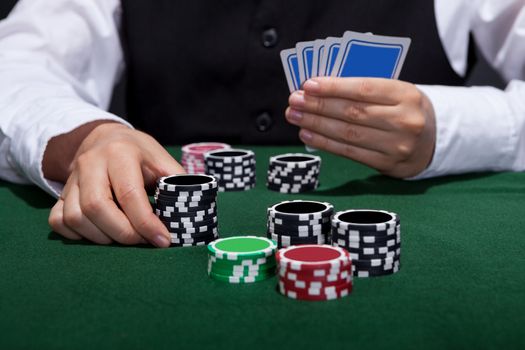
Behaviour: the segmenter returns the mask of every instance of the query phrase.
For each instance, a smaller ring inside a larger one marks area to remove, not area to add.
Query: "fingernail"
[[[288,114],[288,118],[293,122],[300,122],[303,118],[303,113],[297,110],[290,108]]]
[[[313,137],[312,133],[306,130],[301,130],[300,133],[300,138],[304,141],[311,141]]]
[[[166,237],[163,235],[157,235],[153,237],[153,244],[158,247],[161,248],[169,247],[171,243],[170,242],[167,237]]]
[[[310,79],[303,84],[303,89],[313,92],[319,91],[320,87],[320,84],[316,80]]]
[[[291,106],[292,105],[293,105],[297,107],[299,106],[303,106],[305,102],[304,97],[304,93],[301,91],[295,91],[291,96],[289,101]]]

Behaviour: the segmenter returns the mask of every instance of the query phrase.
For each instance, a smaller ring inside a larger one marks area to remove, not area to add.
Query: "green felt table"
[[[264,179],[269,156],[290,151],[301,151],[303,147],[250,147],[256,151],[258,182],[256,189],[247,192],[220,193],[218,199],[220,234],[224,237],[235,235],[265,235],[266,207],[282,200],[308,199],[332,202],[337,210],[352,208],[373,208],[394,211],[400,215],[402,232],[402,269],[394,276],[355,280],[353,293],[344,299],[327,302],[303,302],[286,298],[276,292],[276,278],[250,285],[230,285],[209,279],[206,274],[207,255],[205,247],[157,249],[146,247],[100,246],[63,240],[48,229],[47,218],[53,200],[35,187],[0,183],[0,349],[28,348],[95,349],[185,349],[266,349],[270,348],[337,349],[378,349],[525,348],[525,174],[513,173],[467,175],[413,182],[391,179],[350,161],[324,153],[320,188],[311,194],[289,195],[267,191]],[[179,148],[172,148],[174,156],[181,154]]]

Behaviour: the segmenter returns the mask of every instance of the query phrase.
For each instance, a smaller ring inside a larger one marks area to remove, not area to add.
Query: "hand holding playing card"
[[[303,89],[292,93],[289,100],[290,107],[286,111],[286,117],[289,122],[301,128],[300,137],[306,145],[344,156],[374,168],[385,174],[396,177],[408,177],[416,175],[425,169],[431,161],[435,143],[435,118],[432,104],[424,94],[413,84],[391,79],[363,78],[316,77],[303,83]]]

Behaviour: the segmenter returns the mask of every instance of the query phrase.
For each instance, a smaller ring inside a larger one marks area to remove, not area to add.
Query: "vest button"
[[[271,28],[264,30],[261,37],[263,46],[267,48],[271,48],[275,46],[276,45],[278,41],[278,37],[277,30],[274,28]]]
[[[255,119],[256,125],[256,127],[259,132],[265,132],[269,130],[272,126],[273,124],[273,120],[270,114],[266,112],[264,112],[257,116],[256,121]]]

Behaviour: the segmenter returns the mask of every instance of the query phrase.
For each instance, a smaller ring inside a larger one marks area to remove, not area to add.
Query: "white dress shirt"
[[[63,184],[45,180],[42,170],[42,160],[47,143],[51,138],[68,132],[88,122],[96,120],[115,120],[128,125],[124,120],[107,112],[112,90],[123,69],[123,54],[119,37],[121,11],[120,0],[20,0],[8,18],[0,22],[0,178],[17,183],[34,183],[55,196],[61,191]],[[472,33],[482,53],[509,83],[505,91],[489,87],[418,86],[432,101],[436,114],[437,130],[436,149],[430,166],[415,178],[422,178],[457,173],[506,170],[521,171],[525,169],[525,82],[521,81],[525,79],[525,0],[435,0],[436,20],[440,37],[451,65],[459,75],[466,73],[469,35]]]

